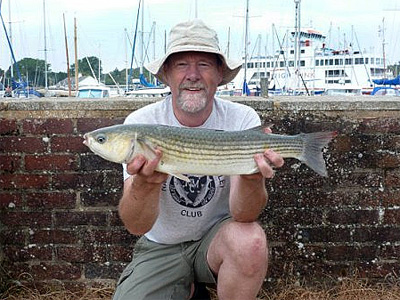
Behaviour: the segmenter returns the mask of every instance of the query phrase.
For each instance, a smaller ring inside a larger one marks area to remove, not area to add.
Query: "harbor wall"
[[[134,100],[123,98],[100,100],[67,99],[17,99],[0,101],[0,240],[1,283],[15,281],[37,286],[62,285],[68,288],[83,288],[88,286],[113,285],[123,269],[130,260],[136,238],[125,230],[118,216],[117,208],[122,186],[121,166],[104,160],[90,152],[82,143],[82,134],[96,128],[121,123],[130,112],[157,100],[153,99]],[[335,279],[354,275],[379,280],[400,274],[398,255],[400,251],[400,101],[388,98],[348,97],[339,98],[312,97],[234,98],[236,101],[253,106],[265,123],[274,123],[274,133],[296,134],[300,132],[337,131],[337,136],[325,153],[329,177],[320,177],[307,167],[292,159],[287,159],[284,167],[276,172],[276,176],[265,184],[270,196],[268,205],[260,216],[260,221],[268,236],[270,251],[270,264],[266,282],[290,277],[313,280],[326,277]]]

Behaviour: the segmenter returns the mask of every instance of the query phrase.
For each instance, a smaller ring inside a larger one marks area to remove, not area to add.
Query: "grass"
[[[328,283],[327,282],[312,285],[308,284],[301,284],[297,281],[287,281],[278,283],[272,287],[264,289],[260,292],[258,299],[261,300],[400,300],[400,279],[390,280],[383,283],[371,283],[366,280],[355,278],[352,278]],[[83,291],[75,292],[67,290],[52,290],[39,292],[38,290],[18,285],[11,287],[0,296],[1,300],[95,300],[112,299],[113,289],[108,287],[100,288],[89,288]],[[215,290],[211,290],[212,299],[217,300]]]

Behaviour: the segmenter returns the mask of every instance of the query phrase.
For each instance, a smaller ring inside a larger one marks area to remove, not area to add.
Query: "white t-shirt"
[[[148,239],[163,244],[173,244],[188,241],[198,240],[216,223],[221,219],[229,216],[229,200],[230,180],[229,176],[204,176],[186,175],[191,179],[188,183],[170,175],[162,187],[160,198],[160,210],[158,218],[150,231],[145,234]],[[253,108],[244,105],[215,97],[212,113],[203,125],[198,128],[216,129],[228,131],[243,130],[261,125],[260,118]],[[126,118],[124,124],[157,124],[183,127],[176,118],[173,112],[172,97],[168,95],[166,99],[149,105],[133,112]],[[129,177],[124,163],[124,179]]]

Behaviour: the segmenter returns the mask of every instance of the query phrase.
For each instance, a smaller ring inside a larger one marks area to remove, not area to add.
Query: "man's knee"
[[[251,275],[266,270],[268,259],[268,247],[265,233],[259,224],[255,222],[250,223],[230,222],[228,230],[228,234],[226,239],[227,255],[231,255],[234,260],[239,264],[243,272]]]

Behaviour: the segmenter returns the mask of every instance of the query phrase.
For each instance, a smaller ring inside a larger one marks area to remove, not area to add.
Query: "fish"
[[[143,154],[149,161],[156,157],[155,150],[158,149],[162,151],[162,156],[156,170],[176,177],[186,181],[190,179],[184,174],[207,175],[240,175],[258,173],[258,168],[254,159],[254,155],[271,149],[280,154],[285,158],[295,158],[304,163],[318,174],[324,177],[328,176],[323,154],[323,150],[337,134],[337,131],[327,132],[302,133],[295,135],[288,135],[265,133],[263,126],[240,131],[226,131],[209,129],[150,124],[122,124],[101,128],[85,134],[83,143],[93,152],[106,160],[117,163],[129,163],[136,155]]]

